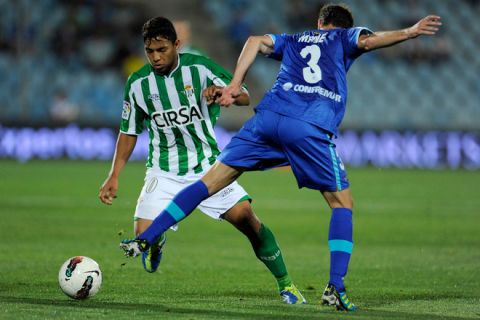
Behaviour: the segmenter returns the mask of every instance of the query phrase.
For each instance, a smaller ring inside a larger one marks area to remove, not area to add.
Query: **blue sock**
[[[186,217],[205,199],[209,196],[208,190],[205,184],[200,180],[185,188],[178,193],[164,210],[155,218],[150,226],[136,238],[139,239],[147,240],[150,245],[156,242],[161,235],[172,226]]]
[[[349,262],[353,247],[352,236],[353,231],[352,218],[352,210],[345,208],[333,208],[331,217],[328,241],[330,252],[330,279],[329,283],[334,285],[340,292],[345,290],[344,284],[343,280],[347,272]]]

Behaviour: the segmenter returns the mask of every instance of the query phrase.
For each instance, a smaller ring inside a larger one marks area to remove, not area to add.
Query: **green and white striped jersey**
[[[202,172],[213,163],[220,152],[217,144],[213,128],[220,114],[220,106],[216,104],[207,105],[206,99],[202,97],[203,90],[213,84],[223,87],[231,81],[232,75],[211,60],[202,56],[190,54],[179,54],[179,65],[168,75],[164,76],[156,74],[152,66],[147,64],[137,71],[130,75],[126,84],[120,132],[127,134],[137,135],[142,132],[146,123],[149,135],[149,153],[146,167],[156,167],[168,172],[179,175]]]

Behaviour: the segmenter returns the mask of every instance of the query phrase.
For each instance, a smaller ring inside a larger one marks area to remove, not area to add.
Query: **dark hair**
[[[177,39],[177,35],[174,27],[172,23],[169,19],[162,17],[157,17],[149,20],[145,22],[142,28],[142,33],[144,42],[150,39],[154,39],[158,37],[164,38],[174,43]]]
[[[345,28],[349,28],[353,27],[354,22],[352,13],[350,9],[346,5],[342,4],[326,4],[320,9],[319,18],[321,24],[324,25],[332,24],[336,27]]]

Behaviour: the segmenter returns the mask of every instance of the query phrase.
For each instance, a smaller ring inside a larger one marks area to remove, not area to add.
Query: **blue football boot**
[[[155,272],[158,268],[160,264],[163,252],[163,248],[166,242],[166,235],[167,234],[163,233],[160,238],[157,244],[150,246],[147,251],[142,252],[142,263],[144,268],[147,272],[151,273]]]

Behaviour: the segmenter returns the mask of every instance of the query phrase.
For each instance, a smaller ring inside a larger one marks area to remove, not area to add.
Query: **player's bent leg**
[[[335,305],[339,310],[352,311],[356,309],[355,305],[351,303],[346,294],[344,279],[347,273],[349,262],[353,247],[353,231],[352,214],[353,200],[349,188],[341,191],[327,192],[322,193],[332,210],[329,230],[328,243],[330,251],[330,278],[326,288],[322,296],[323,303],[329,305]]]
[[[146,243],[146,248],[160,239],[165,231],[190,215],[197,206],[203,201],[234,181],[237,177],[241,175],[242,171],[225,165],[217,161],[208,171],[205,176],[181,190],[170,202],[162,212],[153,220],[151,225],[143,232],[137,236],[136,242],[142,242]],[[130,248],[126,248],[125,253],[129,253]]]
[[[249,240],[257,257],[270,271],[274,276],[277,282],[281,297],[286,304],[304,304],[306,301],[300,292],[292,282],[287,271],[282,254],[273,234],[258,218],[254,213],[248,201],[242,201],[230,209],[224,214],[224,218],[245,235]]]
[[[151,246],[147,249],[141,252],[142,258],[142,263],[144,268],[147,272],[151,273],[155,272],[158,268],[160,264],[162,257],[163,253],[163,249],[166,241],[166,235],[164,232],[157,242]],[[137,218],[134,224],[134,229],[136,237],[145,230],[152,224],[152,220],[147,219]]]

